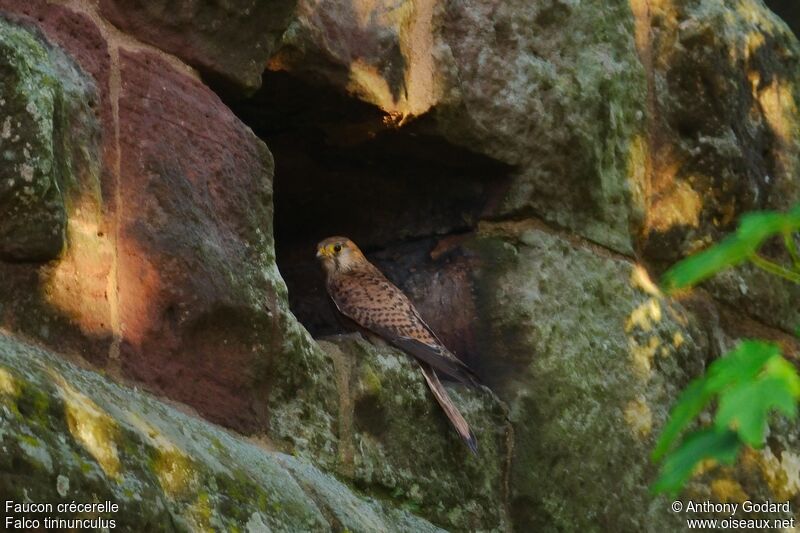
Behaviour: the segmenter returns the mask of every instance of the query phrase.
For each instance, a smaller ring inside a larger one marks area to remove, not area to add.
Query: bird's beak
[[[328,256],[329,254],[328,250],[325,248],[321,247],[317,249],[316,256],[317,259],[321,259]]]

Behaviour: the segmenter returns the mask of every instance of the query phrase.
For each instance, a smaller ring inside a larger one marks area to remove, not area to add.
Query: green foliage
[[[727,464],[733,463],[743,445],[759,448],[765,444],[767,423],[771,412],[777,411],[791,418],[797,416],[797,403],[800,398],[800,377],[795,367],[783,357],[778,346],[765,341],[749,340],[742,342],[733,350],[710,365],[705,375],[695,380],[683,391],[672,411],[653,452],[653,460],[663,460],[659,478],[652,487],[655,492],[677,493],[686,483],[700,463],[709,460]],[[745,215],[737,231],[720,243],[673,266],[662,278],[662,288],[673,291],[697,284],[718,272],[749,260],[758,267],[796,283],[800,283],[800,258],[793,234],[800,229],[800,204],[788,213],[762,212]],[[782,236],[792,264],[787,267],[758,256],[758,250],[766,240],[774,236]],[[718,408],[710,426],[691,432],[679,443],[681,436],[703,411],[711,407],[715,402]]]
[[[698,464],[705,460],[712,459],[725,464],[732,464],[735,460],[741,445],[735,432],[728,430],[719,430],[715,428],[707,428],[693,433],[686,438],[680,447],[666,458],[662,466],[662,472],[659,478],[652,487],[653,491],[675,494],[688,480]]]
[[[695,285],[721,271],[749,260],[759,267],[796,283],[800,283],[800,255],[793,237],[794,232],[800,231],[800,204],[787,213],[773,212],[769,211],[752,213],[743,216],[739,227],[736,232],[717,244],[680,262],[668,270],[662,278],[662,286],[667,291],[673,291]],[[762,244],[769,238],[777,235],[782,237],[793,262],[792,267],[787,268],[765,259],[757,253]]]
[[[731,464],[742,443],[759,449],[764,443],[769,413],[774,409],[795,418],[797,409],[796,401],[800,398],[800,377],[794,367],[782,357],[779,348],[774,344],[751,340],[740,343],[735,350],[711,364],[706,375],[693,381],[680,396],[653,452],[653,459],[661,459],[674,446],[682,433],[713,400],[717,400],[718,407],[713,426],[692,433],[664,461],[661,475],[653,490],[675,493],[685,484],[697,464],[707,459]]]

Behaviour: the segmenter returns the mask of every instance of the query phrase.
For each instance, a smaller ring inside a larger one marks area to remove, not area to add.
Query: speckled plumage
[[[326,274],[326,287],[338,311],[357,326],[395,346],[417,359],[431,390],[458,433],[475,454],[477,449],[476,440],[467,423],[452,403],[437,375],[445,375],[467,384],[476,384],[477,380],[471,370],[444,346],[431,329],[424,321],[410,300],[373,265],[365,257],[354,243],[345,237],[331,237],[318,244],[317,257],[322,261]]]
[[[398,336],[412,338],[431,345],[439,344],[437,340],[421,320],[405,295],[379,272],[363,271],[356,271],[332,276],[328,282],[328,289],[340,310],[368,329],[380,329]]]

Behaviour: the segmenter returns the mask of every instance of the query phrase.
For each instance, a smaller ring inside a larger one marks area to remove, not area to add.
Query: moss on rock
[[[36,32],[0,18],[0,157],[3,163],[0,173],[0,207],[4,214],[0,227],[0,258],[16,260],[47,260],[56,257],[63,250],[67,234],[67,210],[73,203],[87,210],[88,198],[99,200],[99,127],[92,108],[97,102],[97,92],[92,80],[80,72],[72,60],[59,49],[51,46]]]
[[[64,247],[66,216],[63,197],[58,175],[57,151],[53,122],[62,86],[53,72],[48,50],[30,32],[12,25],[0,18],[0,113],[0,210],[4,214],[0,226],[0,258],[19,260],[44,260],[54,258]]]
[[[524,223],[488,224],[465,246],[478,258],[474,281],[482,323],[479,342],[482,352],[494,354],[484,369],[497,393],[509,406],[515,442],[510,472],[510,508],[514,527],[519,530],[558,531],[613,529],[622,531],[647,530],[657,523],[664,530],[681,528],[685,516],[671,512],[667,498],[653,495],[648,488],[658,474],[649,453],[675,399],[690,379],[700,374],[711,355],[710,343],[697,318],[677,303],[662,296],[643,268],[588,244],[543,231],[538,225]],[[751,498],[779,497],[770,489],[767,475],[757,473],[743,461],[735,468],[710,472],[694,481],[688,494],[710,497],[720,479],[734,479]],[[796,439],[797,428],[781,425],[773,437],[776,451]]]
[[[642,220],[643,208],[635,152],[646,127],[647,79],[635,46],[633,14],[628,0],[597,2],[526,1],[520,0],[494,5],[478,1],[447,3],[437,14],[435,60],[439,82],[444,86],[442,100],[435,111],[442,134],[452,141],[513,166],[510,186],[490,216],[526,216],[533,213],[620,252],[633,251],[630,229]]]
[[[353,531],[437,531],[430,523],[384,503],[359,495],[307,462],[261,448],[204,421],[182,413],[145,394],[115,384],[90,371],[82,370],[43,350],[0,334],[0,450],[0,493],[14,501],[69,502],[113,501],[120,506],[119,512],[102,514],[103,518],[116,520],[117,529],[124,531],[259,531],[318,531],[341,530],[343,526]],[[59,514],[59,518],[74,518],[74,514]]]
[[[449,393],[477,435],[479,446],[478,457],[473,456],[457,436],[428,389],[416,363],[410,356],[391,348],[375,346],[355,334],[320,340],[320,345],[333,360],[338,381],[338,455],[328,466],[348,478],[352,484],[371,494],[379,495],[429,519],[444,528],[455,530],[506,530],[509,526],[504,499],[510,428],[503,405],[488,389],[469,389],[459,385],[448,386]]]
[[[680,523],[668,509],[666,500],[653,499],[647,487],[655,471],[648,460],[654,429],[666,418],[667,406],[690,376],[682,367],[689,364],[702,369],[704,339],[699,332],[683,327],[684,313],[644,290],[646,283],[636,284],[634,267],[625,260],[597,255],[593,249],[577,245],[524,224],[487,226],[468,247],[481,258],[481,266],[475,273],[479,311],[486,321],[480,341],[484,352],[496,354],[489,372],[500,396],[509,403],[516,443],[511,471],[511,509],[515,527],[534,530],[593,530],[599,522],[612,529],[627,530],[646,528],[656,517],[661,524]],[[684,339],[678,348],[674,341],[676,332]]]
[[[356,334],[326,338],[301,350],[276,378],[270,399],[269,437],[279,447],[338,474],[350,485],[383,501],[388,505],[417,514],[448,530],[506,530],[510,527],[505,508],[505,488],[510,430],[504,407],[490,391],[466,389],[460,386],[449,386],[451,396],[475,431],[479,442],[479,457],[473,457],[454,432],[429,391],[416,364],[408,355],[388,347],[376,347]]]

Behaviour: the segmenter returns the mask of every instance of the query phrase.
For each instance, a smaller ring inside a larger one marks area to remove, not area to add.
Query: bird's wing
[[[445,375],[467,384],[477,384],[477,379],[472,371],[468,367],[445,348],[421,318],[411,302],[398,288],[378,273],[357,273],[338,276],[330,282],[328,287],[330,295],[339,311],[362,327],[378,335],[391,344],[415,357]]]
[[[473,454],[477,456],[478,453],[477,440],[467,422],[453,403],[438,377],[436,371],[426,364],[420,364],[423,374],[430,389],[450,421],[452,426]]]
[[[440,373],[467,385],[478,386],[479,380],[468,366],[455,357],[443,347],[425,343],[412,338],[400,336],[390,338],[387,334],[374,331],[388,340],[391,344],[415,357],[422,362],[429,364]]]

